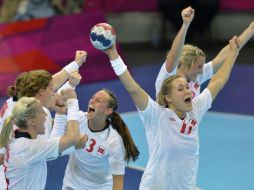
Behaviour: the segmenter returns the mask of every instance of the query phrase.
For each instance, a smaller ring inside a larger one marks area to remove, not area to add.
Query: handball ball
[[[90,40],[93,45],[96,49],[104,50],[109,48],[115,43],[116,35],[115,31],[112,26],[106,23],[98,23],[91,29],[90,36]]]

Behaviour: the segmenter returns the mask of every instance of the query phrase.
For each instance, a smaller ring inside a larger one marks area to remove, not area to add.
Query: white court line
[[[209,111],[205,114],[215,116],[217,116],[234,117],[232,118],[238,117],[240,119],[252,119],[250,120],[254,119],[254,115],[249,115],[241,114],[231,113],[221,112]],[[138,111],[132,111],[130,112],[124,112],[120,114],[123,116],[130,116],[138,114]]]
[[[213,116],[230,118],[239,119],[248,120],[252,120],[254,121],[254,116],[250,115],[239,114],[231,113],[219,112],[209,111],[205,114],[208,115]],[[138,166],[133,163],[134,164],[130,164],[127,166],[128,168],[140,171],[144,171],[145,167]],[[138,111],[130,111],[132,112],[127,112],[121,113],[121,116],[128,117],[134,116],[138,115]],[[254,122],[253,124],[254,127]]]
[[[138,166],[131,164],[126,167],[128,168],[139,171],[143,172],[145,169],[144,167]]]

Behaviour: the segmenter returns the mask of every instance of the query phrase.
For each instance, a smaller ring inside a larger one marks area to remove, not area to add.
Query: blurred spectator
[[[17,8],[16,14],[14,18],[15,21],[23,20],[27,20],[35,18],[50,17],[51,17],[57,14],[56,13],[51,3],[51,0],[20,0],[19,3],[18,10]]]
[[[62,15],[71,14],[80,13],[84,10],[83,9],[84,0],[52,0],[52,4],[57,12],[59,13],[57,14],[64,14]]]
[[[0,23],[3,23],[13,21],[13,19],[16,13],[17,9],[19,5],[20,0],[3,0],[1,1],[0,18]]]
[[[10,22],[12,21],[29,20],[34,18],[51,17],[60,14],[66,15],[67,14],[80,13],[84,10],[83,9],[84,0],[0,0],[0,6],[2,2],[2,5],[0,11],[0,23]]]
[[[51,3],[52,0],[3,0],[0,12],[0,23],[10,22],[12,21],[29,20],[35,18],[50,17],[56,15],[56,12]]]
[[[184,8],[190,6],[194,9],[195,9],[195,18],[192,23],[192,24],[189,29],[186,39],[187,41],[191,41],[195,40],[199,41],[203,41],[204,34],[206,30],[210,25],[213,19],[217,13],[219,8],[219,0],[159,0],[159,8],[165,18],[171,22],[177,31],[178,31],[182,24],[181,18],[179,14],[178,13]]]

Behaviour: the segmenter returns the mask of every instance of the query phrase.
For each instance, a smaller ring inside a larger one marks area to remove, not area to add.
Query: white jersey
[[[199,95],[200,93],[200,85],[201,85],[208,80],[213,76],[213,66],[211,61],[207,63],[205,63],[203,69],[203,73],[197,76],[196,82],[190,81],[188,82],[189,86],[192,91],[192,96],[193,98]],[[166,63],[164,63],[161,68],[159,73],[156,79],[155,85],[156,91],[156,97],[159,92],[162,84],[165,79],[176,74],[177,72],[177,68],[176,68],[170,73],[167,72],[166,67]]]
[[[88,135],[88,140],[84,149],[75,150],[75,151],[71,153],[67,167],[65,173],[62,190],[66,190],[68,189],[81,190],[112,190],[113,181],[112,179],[112,175],[124,175],[125,171],[125,150],[122,138],[115,129],[113,129],[111,125],[106,129],[101,132],[92,132],[88,127],[88,122],[85,112],[79,112],[80,116],[80,133]]]
[[[57,157],[59,148],[59,144],[60,138],[58,137],[50,139],[31,139],[24,137],[19,138],[13,138],[7,148],[6,148],[4,164],[5,169],[5,173],[8,184],[7,183],[8,189],[15,190],[19,190],[23,189],[30,190],[44,190],[46,183],[47,172],[47,168],[46,159],[53,157]]]
[[[13,108],[16,103],[17,102],[13,101],[13,98],[10,98],[6,100],[6,101],[3,105],[0,111],[0,131],[1,131],[3,124],[6,118],[11,115],[12,111]],[[49,138],[50,134],[52,130],[52,117],[50,112],[47,108],[43,106],[43,109],[46,114],[47,114],[45,123],[44,124],[45,130],[45,134],[41,135],[38,135],[37,139],[38,138],[42,138],[46,139]]]
[[[10,99],[7,99],[1,108],[0,113],[0,132],[1,132],[3,124],[6,118],[11,115],[12,110],[15,104],[15,101],[14,103],[13,98],[8,98]],[[0,190],[5,190],[7,186],[6,184],[6,180],[4,174],[4,169],[3,165],[0,165]],[[4,148],[0,148],[0,154],[4,154],[5,150]]]
[[[145,170],[141,180],[140,190],[193,190],[195,189],[199,158],[199,145],[198,128],[203,116],[211,106],[212,98],[210,91],[206,88],[200,95],[193,100],[193,110],[186,113],[186,116],[184,120],[179,119],[179,118],[172,109],[164,108],[150,98],[146,109],[138,112],[145,127],[146,137],[148,141],[149,159]]]
[[[12,111],[13,108],[16,103],[15,100],[14,102],[12,97],[8,99],[7,99],[3,105],[0,111],[0,132],[4,123],[5,119],[7,119],[7,117],[11,115]],[[45,124],[44,122],[45,130],[45,134],[43,135],[38,135],[37,139],[47,139],[49,136],[52,129],[52,117],[48,109],[44,107],[43,108],[45,113],[47,114]],[[0,181],[1,187],[0,185],[0,190],[5,190],[6,188],[6,180],[4,176],[4,169],[2,165],[0,167]],[[0,154],[5,152],[4,148],[0,148]]]

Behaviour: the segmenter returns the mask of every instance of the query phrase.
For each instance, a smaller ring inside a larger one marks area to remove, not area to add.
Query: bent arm
[[[223,88],[225,84],[228,80],[234,64],[237,57],[239,53],[239,49],[237,47],[238,41],[239,40],[235,37],[230,40],[230,51],[228,56],[225,61],[225,62],[218,71],[212,78],[209,83],[207,88],[209,89],[212,95],[212,99],[214,100],[217,95],[222,88]]]
[[[78,100],[76,99],[68,99],[66,105],[67,103],[67,128],[65,134],[60,138],[59,149],[59,153],[61,153],[66,149],[77,144],[79,136],[79,124],[78,119],[79,121],[79,117],[78,110],[79,112]]]
[[[221,66],[223,64],[229,53],[230,49],[229,45],[226,45],[217,55],[212,61],[214,73],[216,73]],[[240,51],[251,38],[254,34],[254,20],[240,35],[238,38],[240,42],[239,45],[239,46]]]
[[[75,145],[78,141],[79,135],[79,125],[78,121],[73,120],[69,120],[67,124],[67,127],[65,135],[60,138],[59,149],[59,153],[61,153],[68,148]]]
[[[86,61],[87,53],[84,51],[76,51],[75,59],[76,60],[72,62],[64,67],[62,70],[58,72],[53,75],[53,82],[54,90],[56,90],[60,88],[66,81],[73,72],[77,71],[82,64]]]

